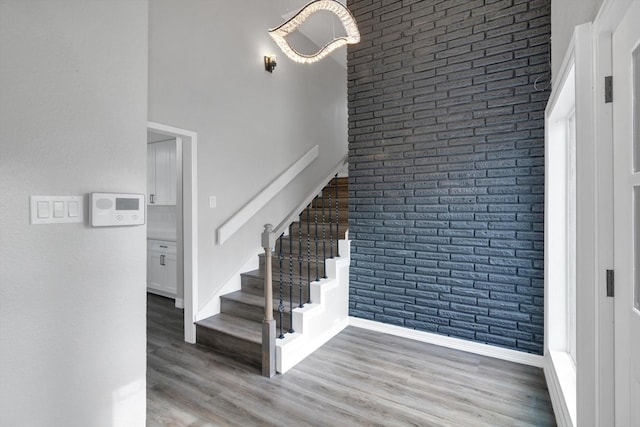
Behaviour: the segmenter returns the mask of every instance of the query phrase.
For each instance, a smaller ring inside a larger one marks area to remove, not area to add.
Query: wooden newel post
[[[272,251],[274,239],[273,238],[273,228],[271,224],[266,224],[265,229],[262,235],[262,245],[265,251],[265,276],[264,291],[265,305],[264,318],[262,324],[262,375],[266,377],[271,377],[275,375],[276,371],[275,345],[276,331],[276,323],[273,317],[272,275]]]

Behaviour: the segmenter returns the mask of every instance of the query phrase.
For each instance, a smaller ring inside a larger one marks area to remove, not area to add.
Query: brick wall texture
[[[538,354],[542,354],[543,324],[544,109],[549,95],[550,59],[550,0],[349,0],[348,5],[357,21],[363,40],[348,48],[349,160],[349,222],[352,245],[350,276],[350,312],[353,316]]]

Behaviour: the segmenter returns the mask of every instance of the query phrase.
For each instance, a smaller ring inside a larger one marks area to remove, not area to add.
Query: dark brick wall
[[[350,278],[350,314],[357,317],[542,354],[543,334],[544,109],[549,95],[550,0],[433,0],[350,0],[348,4],[358,23],[363,40],[348,49],[350,232],[352,243]]]

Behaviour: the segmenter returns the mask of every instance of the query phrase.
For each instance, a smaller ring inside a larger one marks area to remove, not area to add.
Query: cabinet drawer
[[[148,240],[148,251],[167,253],[168,254],[176,254],[177,252],[176,247],[176,243],[174,242],[154,240]]]

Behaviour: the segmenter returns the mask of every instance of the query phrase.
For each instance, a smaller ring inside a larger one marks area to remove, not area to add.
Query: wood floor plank
[[[286,374],[269,379],[260,376],[258,370],[244,365],[239,361],[217,354],[202,346],[184,343],[182,339],[182,312],[174,307],[172,301],[155,295],[148,295],[148,313],[147,426],[375,426],[554,426],[555,422],[542,371],[538,369],[356,328],[349,327]]]

